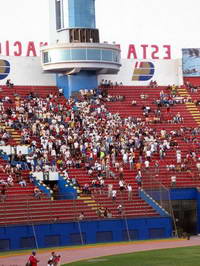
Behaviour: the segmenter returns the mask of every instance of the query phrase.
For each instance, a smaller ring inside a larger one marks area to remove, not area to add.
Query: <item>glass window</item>
[[[52,64],[54,62],[58,62],[62,61],[71,60],[70,51],[70,49],[65,49],[67,50],[62,49],[64,50],[51,50],[49,53],[49,55],[51,59]]]
[[[71,60],[86,60],[86,49],[71,49]]]
[[[44,52],[43,55],[43,63],[47,63],[50,62],[48,52]]]
[[[119,56],[119,52],[117,51],[113,51],[113,61],[115,62],[119,62],[120,58]]]
[[[100,61],[101,59],[101,50],[99,49],[88,49],[87,52],[87,60],[96,60]]]
[[[112,50],[102,50],[102,61],[113,61],[112,54]]]
[[[56,29],[58,30],[62,28],[61,13],[61,1],[59,0],[55,0],[55,7],[56,11],[55,9],[56,13]]]

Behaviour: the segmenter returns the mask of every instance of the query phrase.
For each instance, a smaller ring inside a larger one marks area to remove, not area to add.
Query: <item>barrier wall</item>
[[[157,80],[158,85],[162,86],[173,85],[171,84],[181,85],[183,84],[182,69],[182,63],[181,59],[173,60],[150,60],[150,61],[126,59],[122,59],[122,67],[117,75],[99,75],[98,80],[99,82],[103,79],[109,80],[120,83],[121,81],[124,85],[135,86],[145,86],[149,84],[150,80]],[[41,68],[40,57],[11,57],[1,56],[0,59],[0,85],[5,85],[6,80],[9,78],[16,85],[30,85],[51,86],[68,87],[70,80],[66,79],[60,80],[60,78],[56,85],[56,75],[44,73]],[[92,88],[96,85],[92,79],[91,82],[91,86]],[[79,87],[83,88],[88,85],[82,83]],[[77,75],[73,76],[73,75],[69,78],[75,80]]]
[[[122,59],[122,65],[120,70],[117,75],[99,75],[98,79],[100,83],[102,79],[106,80],[110,80],[113,82],[123,83],[123,85],[134,86],[144,86],[148,85],[151,80],[157,80],[158,85],[162,86],[173,85],[173,84],[178,85],[183,85],[182,68],[182,63],[181,59],[171,60],[142,60]]]
[[[37,86],[35,85],[46,86],[56,86],[56,76],[53,74],[48,74],[44,73],[41,67],[40,58],[40,57],[25,57],[20,56],[20,57],[15,56],[15,57],[0,56],[0,85],[5,85],[7,79],[11,79],[12,82],[16,85],[30,85]]]
[[[0,251],[6,250],[27,249],[50,247],[69,245],[74,245],[94,243],[105,242],[112,242],[132,240],[157,239],[160,238],[168,238],[172,236],[172,228],[171,219],[166,217],[164,218],[143,218],[123,220],[84,221],[80,222],[59,223],[53,224],[46,224],[31,226],[27,225],[27,226],[0,227]]]

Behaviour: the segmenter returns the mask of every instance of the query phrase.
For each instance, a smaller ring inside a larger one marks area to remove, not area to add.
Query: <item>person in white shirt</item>
[[[132,187],[129,183],[127,186],[128,196],[128,200],[131,200],[132,198]]]
[[[148,170],[149,168],[150,163],[149,162],[148,160],[145,160],[144,165],[145,163],[145,169]]]
[[[116,190],[112,190],[112,199],[115,200],[116,200],[117,191]]]
[[[122,192],[125,188],[125,184],[123,180],[119,180],[119,190]]]
[[[22,187],[26,187],[27,184],[26,183],[25,179],[23,179],[19,181],[19,183],[21,186]]]
[[[174,176],[171,176],[171,184],[172,186],[176,186],[176,176],[172,175]]]

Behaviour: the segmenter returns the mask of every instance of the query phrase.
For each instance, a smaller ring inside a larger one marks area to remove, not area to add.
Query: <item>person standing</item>
[[[31,254],[26,265],[29,266],[37,266],[39,261],[36,256],[36,252],[34,251],[33,250],[32,255]]]
[[[51,255],[48,261],[47,266],[53,266],[57,265],[56,262],[57,264],[56,259],[57,261],[57,256],[55,252],[53,252],[55,251],[51,252]]]
[[[131,200],[132,198],[132,187],[129,183],[127,186],[128,196],[128,200]]]

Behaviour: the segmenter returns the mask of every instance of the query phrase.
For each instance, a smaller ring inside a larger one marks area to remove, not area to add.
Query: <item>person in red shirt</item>
[[[31,256],[30,256],[28,261],[30,266],[37,266],[39,261],[36,257],[36,253],[37,252],[33,251]]]

